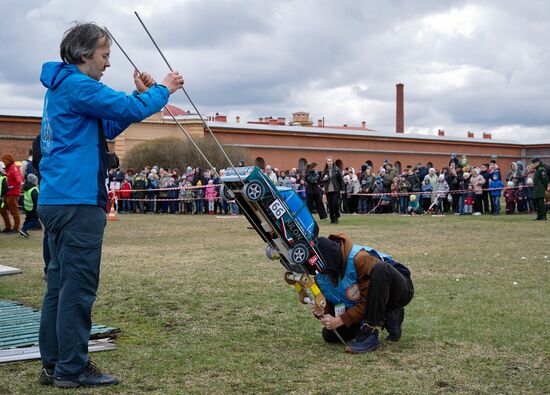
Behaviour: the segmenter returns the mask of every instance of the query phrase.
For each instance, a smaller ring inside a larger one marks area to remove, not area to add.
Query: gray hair
[[[98,47],[100,38],[106,38],[108,44],[111,45],[111,39],[107,31],[94,23],[84,23],[76,22],[76,24],[65,32],[63,39],[60,45],[60,56],[63,61],[70,64],[83,64],[83,58],[90,58]]]
[[[27,175],[27,181],[35,185],[38,185],[38,178],[35,174],[31,173]]]

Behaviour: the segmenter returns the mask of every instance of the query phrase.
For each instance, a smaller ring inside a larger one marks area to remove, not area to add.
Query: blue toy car
[[[284,187],[275,187],[268,177],[256,166],[228,168],[222,179],[224,184],[219,193],[224,200],[235,200],[244,214],[257,232],[268,245],[268,251],[275,252],[279,255],[281,263],[286,269],[294,273],[314,275],[323,270],[326,266],[317,249],[316,244],[319,228],[303,201],[293,189]]]

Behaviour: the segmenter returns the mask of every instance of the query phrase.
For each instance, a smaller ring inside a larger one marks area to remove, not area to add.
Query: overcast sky
[[[108,27],[138,66],[162,81],[167,69],[132,12],[138,11],[174,68],[184,75],[188,92],[204,115],[219,113],[228,115],[231,122],[237,114],[245,121],[267,116],[290,118],[294,111],[309,111],[314,121],[324,116],[327,125],[360,125],[364,120],[369,128],[389,132],[395,131],[395,85],[400,82],[405,84],[405,127],[407,133],[434,133],[438,129],[445,129],[448,135],[465,136],[468,129],[480,136],[482,131],[493,132],[493,138],[536,142],[550,138],[550,0],[497,0],[491,1],[421,0],[315,0],[171,0],[124,1],[104,0],[3,0],[0,21],[0,108],[40,110],[45,90],[39,81],[41,66],[44,61],[59,60],[59,44],[64,31],[75,21],[93,21]],[[131,67],[118,49],[112,47],[111,66],[101,81],[116,89],[128,91],[132,89]],[[172,95],[171,103],[186,109],[191,109],[183,94]]]

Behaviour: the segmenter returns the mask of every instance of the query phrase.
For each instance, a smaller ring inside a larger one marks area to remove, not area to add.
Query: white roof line
[[[42,117],[43,111],[41,110],[19,109],[14,109],[0,108],[0,116],[7,116],[28,117]]]
[[[304,134],[344,135],[362,137],[396,138],[403,139],[415,139],[464,142],[481,142],[489,144],[503,144],[526,145],[514,140],[506,140],[473,138],[449,136],[440,136],[432,135],[391,133],[375,131],[350,130],[338,128],[331,128],[327,127],[321,128],[317,127],[287,126],[255,124],[240,123],[238,124],[230,124],[222,122],[216,122],[208,121],[209,126],[230,129],[242,129],[299,133]]]
[[[453,136],[444,136],[417,134],[405,133],[406,134],[374,131],[327,127],[321,128],[313,126],[309,127],[283,125],[271,125],[240,123],[227,123],[223,122],[207,121],[209,126],[230,129],[240,129],[259,130],[279,132],[289,132],[305,134],[340,135],[366,137],[432,140],[438,141],[459,142],[471,142],[491,144],[508,144],[525,146],[542,144],[544,145],[550,142],[546,141],[524,143],[514,140],[487,139],[479,138],[472,138]],[[38,118],[42,118],[42,110],[0,108],[0,116],[33,117]],[[199,119],[197,114],[176,115],[176,119]],[[173,119],[169,116],[163,116],[162,119]]]

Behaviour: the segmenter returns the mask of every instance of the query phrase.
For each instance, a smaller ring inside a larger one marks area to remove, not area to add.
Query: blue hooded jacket
[[[123,92],[117,92],[81,72],[76,65],[57,62],[48,62],[43,64],[40,80],[48,90],[45,96],[41,132],[41,142],[42,160],[40,164],[41,179],[39,205],[97,205],[104,208],[107,201],[107,184],[108,180],[105,138],[113,139],[125,130],[131,123],[138,122],[159,111],[168,103],[169,91],[165,86],[155,85],[144,93],[127,95]]]
[[[495,190],[491,190],[490,193],[491,196],[500,197],[502,192],[502,188],[504,188],[504,183],[497,178],[497,180],[495,180],[491,179],[491,180],[488,187],[491,189],[497,189]]]

